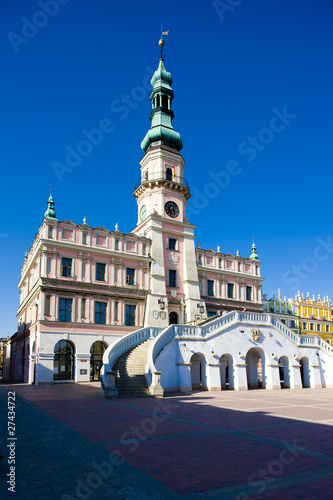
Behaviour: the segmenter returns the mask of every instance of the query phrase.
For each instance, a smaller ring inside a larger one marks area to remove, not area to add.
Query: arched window
[[[172,169],[168,167],[167,169],[166,167],[166,178],[168,181],[172,181]]]
[[[167,95],[162,95],[162,107],[168,109],[168,99]]]
[[[178,324],[178,314],[175,312],[173,311],[169,313],[169,325],[176,324]]]
[[[90,359],[90,381],[100,381],[100,372],[103,362],[103,355],[107,347],[105,343],[101,341],[97,341],[92,344],[90,351],[91,356]]]
[[[53,380],[74,380],[74,347],[72,343],[65,340],[61,340],[56,343],[54,350],[54,361]]]

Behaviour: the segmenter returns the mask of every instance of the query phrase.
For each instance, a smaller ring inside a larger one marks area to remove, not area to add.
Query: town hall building
[[[150,127],[141,144],[144,154],[140,164],[140,180],[134,187],[134,195],[137,201],[137,219],[130,233],[121,233],[118,228],[90,227],[86,218],[80,223],[57,219],[52,193],[39,231],[23,263],[19,285],[20,303],[17,313],[18,331],[11,339],[11,376],[13,380],[31,383],[86,382],[100,380],[105,396],[127,393],[144,392],[159,396],[166,391],[201,389],[245,389],[259,386],[269,388],[333,385],[332,352],[331,347],[316,335],[308,336],[307,344],[302,343],[302,338],[271,315],[262,312],[262,287],[261,264],[254,241],[249,257],[229,254],[195,245],[195,227],[186,217],[186,206],[191,192],[184,176],[184,160],[181,154],[183,144],[180,134],[173,129],[173,95],[171,74],[165,69],[161,42],[161,58],[152,79]]]

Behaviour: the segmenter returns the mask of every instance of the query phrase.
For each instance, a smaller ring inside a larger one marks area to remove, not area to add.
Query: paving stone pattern
[[[98,383],[88,384],[57,384],[37,387],[22,384],[0,385],[1,455],[7,456],[7,391],[16,391],[16,493],[8,492],[6,483],[9,466],[6,459],[0,461],[1,484],[1,499],[14,498],[21,500],[39,499],[84,500],[115,499],[119,500],[214,499],[333,499],[333,389],[267,391],[263,390],[210,392],[171,395],[162,399],[146,398],[115,398],[107,401],[101,396]]]

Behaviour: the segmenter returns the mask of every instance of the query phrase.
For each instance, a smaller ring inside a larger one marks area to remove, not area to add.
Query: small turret
[[[52,191],[51,190],[50,195],[48,201],[48,207],[44,215],[45,218],[49,218],[56,219],[56,213],[54,209],[54,207],[55,203],[54,203],[52,195]]]
[[[251,253],[250,257],[253,261],[254,260],[258,261],[259,259],[258,254],[256,252],[257,248],[256,250],[256,247],[254,240],[251,248]]]

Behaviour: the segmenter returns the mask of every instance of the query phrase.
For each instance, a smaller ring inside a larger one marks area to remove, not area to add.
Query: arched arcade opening
[[[246,356],[246,363],[247,383],[249,389],[258,388],[265,388],[265,355],[263,349],[256,347],[252,347],[248,352]]]
[[[191,375],[191,384],[192,390],[202,390],[207,388],[206,377],[206,360],[204,355],[200,353],[196,353],[192,355],[190,360],[191,366],[190,365]]]

